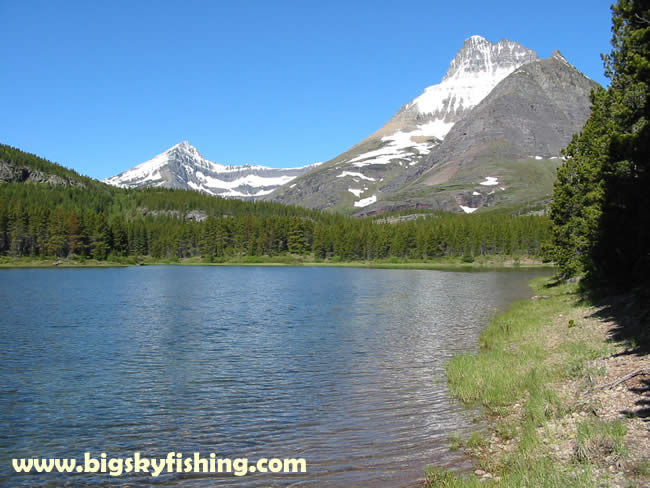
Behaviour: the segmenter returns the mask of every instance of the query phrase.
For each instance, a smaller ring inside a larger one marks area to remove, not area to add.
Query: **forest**
[[[132,190],[115,188],[85,177],[44,159],[5,145],[0,145],[0,162],[59,176],[74,184],[46,184],[29,181],[0,183],[0,256],[23,256],[60,258],[75,257],[103,260],[129,256],[150,256],[157,259],[175,260],[197,256],[207,262],[250,256],[300,255],[319,260],[374,260],[394,257],[422,260],[445,256],[471,257],[482,255],[518,255],[539,256],[550,234],[550,220],[542,216],[513,216],[499,211],[470,215],[431,212],[415,220],[389,223],[384,219],[357,219],[331,213],[268,202],[251,202],[210,196],[190,191],[155,188]]]

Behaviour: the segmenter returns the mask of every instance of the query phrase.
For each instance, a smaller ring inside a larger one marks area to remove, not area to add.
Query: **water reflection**
[[[453,353],[474,348],[481,327],[495,310],[528,293],[527,283],[536,273],[460,273],[431,271],[315,268],[280,268],[158,267],[121,269],[3,270],[0,275],[0,366],[4,376],[0,399],[0,422],[9,427],[0,434],[0,482],[22,487],[69,481],[76,485],[152,483],[179,486],[399,486],[420,478],[427,463],[450,465],[465,462],[460,454],[447,451],[447,434],[471,427],[469,414],[447,396],[443,364]],[[106,452],[111,456],[130,456],[136,450],[148,456],[164,456],[169,451],[214,453],[232,457],[306,457],[309,475],[289,477],[258,476],[223,479],[208,475],[166,475],[154,480],[125,475],[118,478],[50,475],[17,477],[8,471],[10,457],[82,457],[84,451]]]

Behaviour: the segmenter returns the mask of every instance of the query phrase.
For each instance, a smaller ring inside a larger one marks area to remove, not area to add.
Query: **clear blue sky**
[[[256,163],[276,167],[290,167],[330,159],[379,128],[400,106],[420,94],[425,87],[439,82],[464,39],[476,33],[494,42],[506,37],[537,51],[541,57],[548,57],[556,47],[584,74],[605,84],[600,53],[609,52],[611,32],[609,0],[487,1],[483,0],[402,2],[335,0],[324,2],[296,1],[126,1],[0,0],[0,56],[4,68],[0,80],[0,141],[56,161],[89,176],[101,178],[117,174],[186,139],[210,160],[226,164]]]

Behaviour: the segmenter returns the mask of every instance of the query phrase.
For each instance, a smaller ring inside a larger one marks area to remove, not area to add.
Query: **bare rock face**
[[[0,160],[0,182],[13,183],[22,183],[26,182],[43,183],[53,185],[64,185],[85,187],[84,183],[77,180],[43,172],[32,168],[20,166],[11,161]]]
[[[276,188],[313,169],[319,164],[287,169],[277,169],[254,165],[221,165],[205,159],[194,146],[185,141],[174,146],[150,160],[120,174],[104,180],[105,183],[126,188],[159,187],[194,190],[213,195],[246,199],[254,199],[270,193]]]
[[[492,91],[471,113],[471,117],[466,117],[454,126],[436,154],[431,157],[432,161],[445,162],[452,160],[461,160],[467,164],[480,153],[472,153],[472,149],[493,140],[504,140],[513,144],[506,155],[519,157],[536,156],[547,158],[560,156],[561,149],[567,146],[573,135],[581,129],[590,113],[590,91],[598,85],[572,66],[556,51],[551,58],[527,64],[515,71],[495,87]]]

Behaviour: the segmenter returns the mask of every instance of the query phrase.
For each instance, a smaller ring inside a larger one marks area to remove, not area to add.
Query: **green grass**
[[[456,433],[448,436],[448,440],[450,445],[450,450],[452,451],[456,451],[463,447],[463,441],[460,435]]]
[[[32,257],[12,257],[0,256],[0,268],[44,268],[57,267],[61,268],[80,267],[121,267],[135,264],[135,262],[105,261],[100,261],[92,259],[60,259]]]
[[[556,297],[552,299],[516,302],[507,312],[496,317],[479,338],[480,350],[479,354],[462,354],[454,357],[447,365],[447,375],[452,395],[469,404],[479,403],[491,410],[514,403],[524,398],[528,393],[540,391],[541,385],[550,380],[553,373],[549,366],[545,364],[546,355],[540,340],[549,316],[562,310],[564,302]],[[558,289],[554,292],[560,294],[562,290]],[[547,289],[539,292],[548,294]],[[540,287],[539,280],[535,286]]]
[[[487,441],[483,435],[479,432],[473,432],[468,439],[466,443],[466,447],[473,449],[481,447],[487,445]]]
[[[621,457],[626,455],[627,453],[623,445],[623,440],[626,433],[626,429],[624,425],[620,420],[608,421],[597,419],[593,419],[582,422],[577,428],[576,449],[575,456],[579,462],[598,462],[604,457],[613,453]]]
[[[562,349],[567,353],[567,360],[565,371],[567,376],[571,378],[577,378],[587,376],[590,371],[586,366],[588,361],[611,354],[614,345],[608,344],[597,346],[587,341],[579,339],[579,340],[568,342],[562,345]]]
[[[636,463],[636,464],[633,468],[633,472],[637,475],[639,476],[650,477],[650,459],[645,459]]]
[[[451,394],[469,405],[482,405],[493,421],[492,428],[502,441],[516,439],[515,448],[498,457],[479,450],[479,464],[481,468],[500,478],[498,485],[508,487],[533,486],[538,487],[599,486],[592,469],[597,460],[610,453],[625,456],[622,441],[626,431],[622,422],[587,421],[578,426],[576,457],[582,462],[560,466],[544,440],[543,433],[551,420],[565,416],[570,411],[551,387],[555,382],[598,374],[587,365],[590,360],[610,354],[616,346],[590,335],[577,324],[569,329],[565,324],[561,331],[555,329],[553,318],[579,304],[576,285],[549,286],[546,279],[537,279],[531,285],[535,292],[543,298],[518,302],[504,313],[495,317],[480,336],[477,353],[456,355],[447,365],[447,375]],[[477,487],[477,476],[451,473],[436,469],[428,469],[427,474],[428,486]],[[519,404],[518,415],[505,417],[514,404]],[[477,434],[474,447],[480,447],[481,434]],[[548,339],[554,333],[559,337]]]
[[[465,476],[456,474],[433,466],[427,467],[425,472],[427,488],[456,488],[475,487],[484,486],[476,477],[465,475]]]

